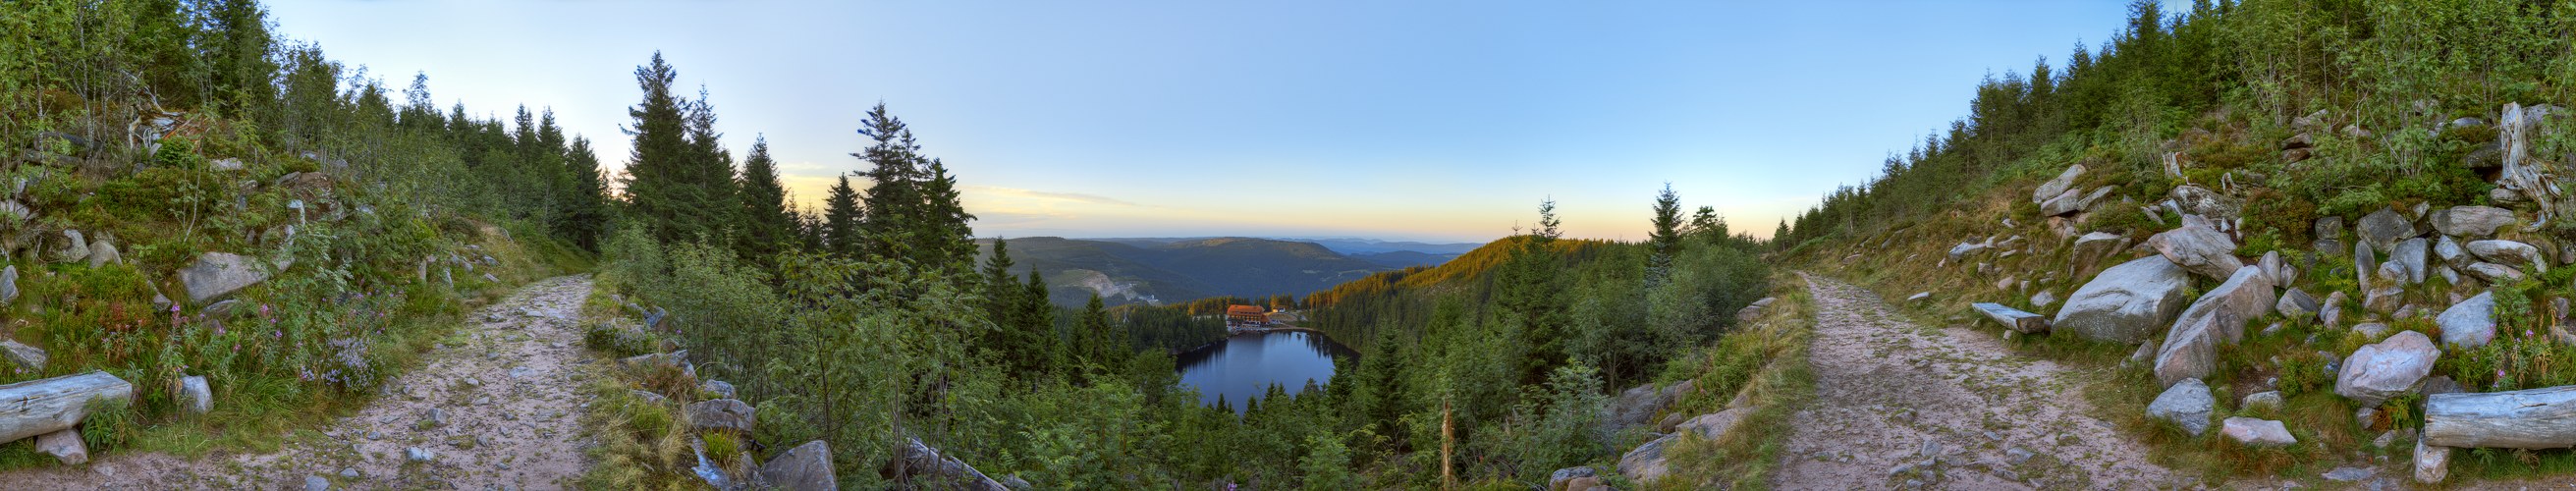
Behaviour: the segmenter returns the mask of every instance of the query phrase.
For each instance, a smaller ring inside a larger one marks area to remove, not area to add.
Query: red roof
[[[1262,307],[1249,305],[1233,305],[1228,307],[1227,315],[1260,315],[1267,313]]]

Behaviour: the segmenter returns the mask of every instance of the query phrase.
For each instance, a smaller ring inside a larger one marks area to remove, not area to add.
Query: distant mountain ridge
[[[1015,274],[1038,270],[1047,278],[1052,302],[1076,307],[1098,292],[1108,304],[1165,304],[1218,296],[1261,297],[1275,295],[1301,296],[1375,273],[1415,266],[1435,266],[1457,256],[1453,245],[1344,239],[1337,241],[1368,252],[1354,253],[1317,242],[1244,237],[1071,239],[1059,237],[1007,238]],[[992,239],[979,239],[979,260],[991,254]],[[1413,247],[1430,250],[1397,249],[1391,247]]]

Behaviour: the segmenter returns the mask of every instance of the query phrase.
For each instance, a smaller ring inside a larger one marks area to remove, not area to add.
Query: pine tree
[[[721,143],[722,133],[715,129],[717,119],[706,89],[701,85],[697,99],[685,105],[689,152],[688,180],[699,193],[695,205],[688,210],[697,214],[695,228],[701,233],[719,240],[731,238],[721,231],[739,225],[739,202],[736,170],[729,152]]]
[[[1567,307],[1563,299],[1567,281],[1562,272],[1563,262],[1552,245],[1561,235],[1560,222],[1554,213],[1553,199],[1542,201],[1539,208],[1541,218],[1536,227],[1522,236],[1521,246],[1506,260],[1503,282],[1499,289],[1497,301],[1509,321],[1516,321],[1525,354],[1521,362],[1523,381],[1534,382],[1541,379],[1555,367],[1567,362],[1563,328],[1567,323]]]
[[[976,217],[964,210],[954,177],[940,160],[934,159],[930,161],[928,177],[919,188],[923,200],[921,218],[913,224],[919,229],[914,235],[918,249],[913,259],[916,264],[937,265],[954,269],[963,269],[975,254],[972,229],[967,223]]]
[[[1724,243],[1732,237],[1725,220],[1717,214],[1713,207],[1707,206],[1701,206],[1695,211],[1687,234],[1704,245],[1718,245]]]
[[[1114,369],[1118,364],[1113,361],[1114,351],[1111,327],[1105,309],[1104,303],[1098,294],[1093,293],[1079,318],[1080,324],[1075,332],[1084,348],[1083,360],[1085,364]]]
[[[1681,242],[1681,220],[1677,195],[1668,182],[1656,198],[1653,208],[1652,229],[1648,243],[1650,250],[1645,278],[1646,284],[1650,287],[1661,285],[1669,273],[1674,255],[1678,255]]]
[[[1775,246],[1783,248],[1788,246],[1788,240],[1792,232],[1788,223],[1785,219],[1780,222],[1771,239]]]
[[[923,201],[918,188],[922,179],[922,160],[917,153],[919,147],[910,131],[900,119],[889,114],[885,105],[881,102],[868,111],[858,132],[874,141],[873,145],[852,155],[871,164],[873,169],[862,173],[873,181],[864,199],[866,214],[861,224],[861,234],[865,239],[860,247],[860,257],[872,259],[890,259],[910,257],[914,244],[912,234],[921,229],[915,222],[924,219]]]
[[[573,185],[570,190],[574,196],[566,221],[565,233],[567,238],[585,250],[598,251],[611,219],[611,212],[606,179],[603,175],[598,159],[586,138],[575,137],[565,158],[565,164],[573,177]]]
[[[693,238],[700,230],[694,222],[695,214],[686,209],[704,193],[693,189],[689,169],[693,154],[689,139],[688,119],[684,113],[683,102],[672,94],[671,85],[677,74],[657,50],[649,64],[635,70],[637,81],[643,93],[642,101],[628,111],[634,125],[620,129],[634,139],[625,177],[626,196],[639,222],[650,225],[655,238],[666,243]]]
[[[1047,366],[1054,367],[1068,366],[1071,361],[1067,342],[1054,330],[1057,310],[1051,302],[1048,290],[1041,272],[1032,266],[1027,281],[1021,287],[1019,310],[1016,318],[1023,324],[1012,327],[1028,333],[1038,344],[1032,347],[1030,353],[1044,357]]]
[[[842,175],[830,190],[826,200],[826,208],[822,215],[821,234],[825,249],[833,253],[851,257],[858,257],[863,253],[867,238],[862,236],[862,226],[867,218],[867,210],[862,208],[861,200],[851,184],[848,175]]]
[[[760,258],[772,256],[792,246],[795,239],[795,218],[787,207],[786,195],[764,137],[758,137],[745,159],[740,186],[742,224],[737,229],[740,238],[736,242],[739,253],[748,258]]]

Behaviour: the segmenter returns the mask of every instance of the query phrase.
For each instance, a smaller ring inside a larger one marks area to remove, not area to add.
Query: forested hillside
[[[2537,419],[2484,413],[2503,397],[2526,397],[2576,383],[2556,361],[2576,355],[2576,337],[2564,336],[2575,226],[2563,215],[2570,201],[2557,182],[2576,161],[2576,126],[2564,108],[2576,95],[2576,6],[2566,2],[2439,2],[2395,0],[2134,3],[2128,26],[2103,42],[1980,84],[1963,118],[1887,162],[1868,184],[1839,189],[1780,229],[1773,242],[1795,263],[1864,280],[1892,299],[1907,297],[1918,314],[1964,324],[1985,314],[2012,326],[1994,328],[2024,352],[2118,375],[2086,391],[2130,437],[2156,445],[2159,463],[2217,478],[2392,475],[2432,485],[2460,478],[2563,477],[2571,456],[2576,435],[2552,434],[2536,442],[2511,443],[2463,424],[2505,432],[2536,431]]]
[[[1276,296],[1300,296],[1394,267],[1343,255],[1312,243],[1248,238],[1180,239],[1175,240],[1069,239],[1053,237],[1031,237],[1003,240],[1015,261],[1014,275],[1036,272],[1049,281],[1049,298],[1059,306],[1079,306],[1095,293],[1110,305],[1179,303],[1202,298],[1222,296],[1257,298]],[[994,240],[978,240],[983,252],[978,257],[989,258]]]

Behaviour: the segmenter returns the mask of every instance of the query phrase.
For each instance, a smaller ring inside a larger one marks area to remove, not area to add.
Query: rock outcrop
[[[819,439],[795,447],[772,458],[758,469],[756,480],[761,487],[782,489],[794,491],[832,491],[838,489],[838,483],[833,470],[833,464],[828,445]]]
[[[2225,278],[2244,266],[2244,262],[2233,255],[2236,245],[2228,235],[2213,228],[2204,220],[2186,218],[2182,227],[2157,234],[2146,242],[2166,259],[2190,272],[2212,278]]]
[[[2494,301],[2491,293],[2482,292],[2443,311],[2436,320],[2442,331],[2442,343],[2465,348],[2482,347],[2494,338],[2496,324],[2493,318]]]
[[[2246,417],[2230,417],[2223,422],[2222,435],[2242,445],[2256,447],[2278,447],[2296,444],[2296,439],[2286,429],[2285,425],[2280,421]]]
[[[2126,343],[2136,343],[2150,339],[2153,333],[2166,327],[2183,308],[2189,279],[2186,271],[2161,256],[2148,256],[2114,266],[2103,271],[2066,298],[2051,323],[2054,329],[2074,332],[2089,339]]]
[[[2277,302],[2273,287],[2256,266],[2241,268],[2225,282],[2206,293],[2179,316],[2156,358],[2154,370],[2161,384],[2170,385],[2181,380],[2207,377],[2215,369],[2218,346],[2241,340],[2245,323],[2271,310]]]
[[[2411,391],[2431,370],[2441,352],[2427,336],[2415,331],[2402,331],[2378,343],[2363,346],[2346,358],[2341,365],[2335,384],[2335,393],[2359,402],[2363,407],[2375,406],[2389,398]]]
[[[219,252],[208,252],[201,255],[194,265],[179,271],[179,276],[192,302],[203,302],[263,282],[268,276],[267,267],[251,257]]]
[[[2167,421],[2175,424],[2185,431],[2193,435],[2203,434],[2211,423],[2215,402],[2207,386],[2197,379],[2188,379],[2172,384],[2151,403],[2147,411],[2151,418]]]

